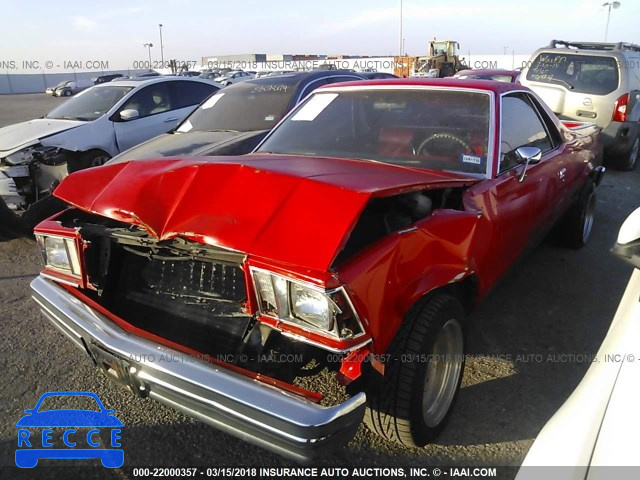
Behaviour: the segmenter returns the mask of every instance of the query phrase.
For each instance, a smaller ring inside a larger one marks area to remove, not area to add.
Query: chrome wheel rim
[[[591,194],[589,198],[588,202],[585,208],[583,220],[583,228],[582,237],[583,243],[586,243],[590,236],[592,229],[594,221],[595,213],[595,195]]]
[[[423,416],[425,423],[428,427],[434,427],[441,423],[448,412],[458,387],[463,363],[463,350],[464,346],[462,328],[459,321],[455,319],[450,319],[443,326],[436,337],[427,368],[423,393]]]

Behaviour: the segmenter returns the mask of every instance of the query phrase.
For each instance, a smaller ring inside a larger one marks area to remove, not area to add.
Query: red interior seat
[[[391,157],[405,157],[413,155],[413,140],[415,132],[411,129],[399,128],[381,128],[379,137],[378,150],[380,155]]]

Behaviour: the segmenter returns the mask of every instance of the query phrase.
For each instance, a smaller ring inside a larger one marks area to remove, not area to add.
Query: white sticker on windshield
[[[204,102],[200,108],[204,110],[204,109],[208,109],[214,106],[225,94],[226,93],[217,93],[209,98],[208,100]]]
[[[463,164],[464,163],[465,163],[477,165],[481,165],[482,163],[482,157],[473,155],[469,155],[463,154],[461,159]]]
[[[339,95],[336,93],[328,93],[326,94],[316,94],[290,119],[293,121],[312,121]]]
[[[188,120],[186,120],[177,130],[178,132],[185,133],[190,131],[193,127],[190,121]]]

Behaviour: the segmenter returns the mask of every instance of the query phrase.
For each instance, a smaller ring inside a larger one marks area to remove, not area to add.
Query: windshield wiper
[[[227,129],[214,129],[212,130],[207,130],[210,132],[221,132],[236,133],[240,133],[240,131],[239,130]]]
[[[558,79],[553,78],[548,80],[549,82],[562,84],[562,85],[571,90],[573,90],[575,87],[564,80]]]

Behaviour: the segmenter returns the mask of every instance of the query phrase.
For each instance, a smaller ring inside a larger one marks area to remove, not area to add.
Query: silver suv
[[[548,47],[538,49],[532,56],[520,78],[521,83],[535,91],[560,118],[594,122],[602,128],[601,138],[607,163],[613,167],[624,170],[631,170],[635,168],[640,147],[640,45],[625,43],[604,43],[570,42],[553,40]]]

